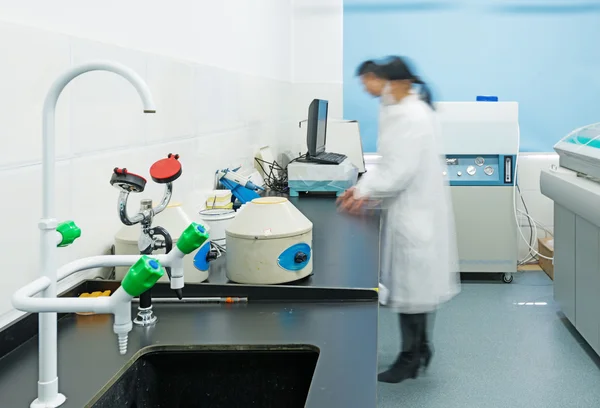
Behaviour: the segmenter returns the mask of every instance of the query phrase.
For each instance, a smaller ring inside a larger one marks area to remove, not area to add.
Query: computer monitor
[[[325,152],[327,126],[328,106],[328,101],[326,100],[314,99],[309,106],[307,125],[307,140],[308,156],[316,156],[321,153]]]

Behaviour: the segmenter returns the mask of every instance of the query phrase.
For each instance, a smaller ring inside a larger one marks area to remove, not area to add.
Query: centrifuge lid
[[[302,214],[288,199],[281,197],[266,197],[262,198],[258,198],[243,206],[237,213],[236,217],[226,229],[226,236],[246,239],[273,239],[297,236],[312,231],[313,225],[311,221]]]

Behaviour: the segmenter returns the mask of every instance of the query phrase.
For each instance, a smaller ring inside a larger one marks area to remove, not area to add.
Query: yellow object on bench
[[[104,297],[108,297],[112,294],[110,290],[105,290],[107,291],[97,291],[90,293],[84,293],[80,294],[79,298],[89,298]],[[93,315],[96,313],[90,312],[79,312],[76,314],[81,315]]]

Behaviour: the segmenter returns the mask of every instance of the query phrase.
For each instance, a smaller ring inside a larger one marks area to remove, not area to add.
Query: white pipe
[[[58,278],[61,280],[79,271],[102,267],[130,266],[136,263],[140,257],[139,255],[103,255],[79,259],[62,266],[58,271]],[[47,289],[51,284],[51,280],[47,277],[41,277],[21,288],[15,292],[12,299],[13,307],[19,310],[33,312],[53,311],[51,306],[45,306],[45,304],[52,304],[53,299],[41,298],[35,298],[37,303],[41,309],[32,309],[31,305],[25,298],[32,297]],[[169,254],[161,254],[151,256],[160,262],[162,266],[167,266],[172,268],[172,276],[183,279],[184,277],[182,260],[185,255],[175,246]],[[66,312],[85,312],[89,310],[70,310]],[[63,309],[55,311],[63,314]]]
[[[144,80],[132,70],[122,65],[111,62],[100,61],[81,65],[71,68],[58,77],[51,86],[44,102],[42,119],[43,123],[42,133],[43,141],[42,172],[43,195],[42,200],[42,219],[39,224],[41,245],[40,251],[41,259],[41,275],[48,278],[50,282],[42,296],[46,298],[55,298],[57,294],[56,288],[57,278],[57,272],[55,256],[56,246],[56,231],[57,221],[53,217],[55,210],[53,195],[55,191],[55,112],[58,99],[66,85],[73,79],[86,72],[102,70],[116,73],[130,82],[139,94],[144,106],[144,112],[151,113],[155,112],[155,108],[151,94]],[[39,326],[39,345],[40,349],[39,364],[38,399],[32,403],[31,407],[57,407],[65,401],[65,397],[58,393],[58,381],[56,365],[57,353],[57,322],[56,313],[45,313],[40,315]]]
[[[139,260],[140,255],[103,255],[79,259],[62,266],[58,270],[58,280],[61,280],[77,272],[95,268],[108,267],[131,266]],[[178,269],[178,259],[182,259],[185,255],[175,246],[172,251],[167,254],[151,255],[151,257],[158,260],[162,266]],[[176,271],[177,276],[183,276],[183,264],[181,261],[181,272]]]
[[[58,280],[61,280],[77,272],[95,268],[125,266],[131,266],[137,262],[140,258],[140,255],[103,255],[79,259],[62,266],[58,270]],[[162,266],[166,266],[166,255],[162,254],[163,255],[154,255],[151,257],[160,261]]]
[[[54,298],[34,297],[32,296],[50,286],[51,282],[47,277],[42,277],[23,287],[15,292],[12,299],[13,304],[17,309],[28,312],[57,312],[61,313],[80,312],[110,313],[110,297],[86,298]]]

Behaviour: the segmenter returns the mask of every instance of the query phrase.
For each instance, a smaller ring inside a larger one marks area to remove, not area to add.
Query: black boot
[[[421,356],[420,347],[422,343],[423,326],[425,322],[424,315],[420,315],[400,314],[400,324],[403,350],[393,365],[386,371],[378,375],[378,381],[388,383],[399,383],[409,378],[417,378],[419,369],[421,365]]]
[[[421,363],[424,371],[426,371],[430,364],[433,354],[432,350],[429,345],[428,343],[423,343],[421,346]]]
[[[387,371],[383,372],[378,375],[378,381],[386,383],[399,383],[410,378],[417,378],[420,365],[420,358],[418,352],[416,355],[412,352],[402,352],[396,361]]]
[[[424,316],[426,320],[423,326],[422,340],[420,348],[422,366],[424,371],[426,371],[430,364],[433,355],[433,351],[429,340],[428,331],[432,329],[430,327],[429,330],[427,326],[428,320],[431,325],[433,322],[433,315],[429,314]]]

